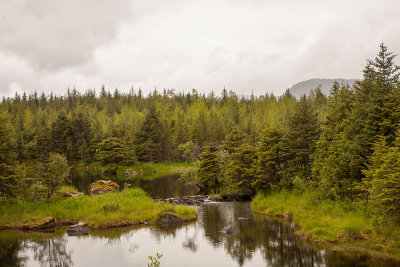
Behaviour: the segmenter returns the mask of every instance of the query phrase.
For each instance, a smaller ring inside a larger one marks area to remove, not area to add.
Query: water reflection
[[[90,183],[100,179],[109,179],[114,181],[118,183],[123,188],[125,184],[129,184],[133,187],[139,187],[148,193],[151,197],[156,198],[165,198],[176,197],[186,195],[193,195],[197,193],[198,188],[194,186],[187,185],[179,181],[180,174],[171,174],[156,178],[125,177],[125,176],[120,177],[114,176],[103,176],[101,172],[91,172],[82,171],[78,172],[74,172],[71,177],[72,184],[80,191],[87,194]]]
[[[23,255],[26,250],[27,254],[33,253],[33,259],[38,262],[39,262],[41,266],[62,267],[68,267],[73,265],[71,256],[72,250],[67,251],[66,246],[67,241],[65,236],[59,238],[49,238],[42,241],[30,242],[24,242],[24,250],[22,253]]]
[[[0,234],[0,266],[147,266],[147,256],[154,255],[158,252],[164,255],[161,260],[161,266],[209,266],[360,266],[395,266],[400,264],[392,260],[378,258],[352,252],[346,253],[315,248],[310,244],[295,235],[292,226],[252,214],[249,202],[225,202],[205,205],[199,208],[199,218],[196,222],[183,225],[175,230],[164,230],[155,225],[141,226],[103,231],[91,231],[89,236],[77,236],[69,237],[60,230],[56,235],[33,238],[26,235],[20,236]],[[220,231],[227,225],[231,225],[235,232],[230,235],[224,234]],[[240,221],[239,217],[248,218]]]
[[[205,206],[202,211],[203,222],[204,230],[206,235],[214,246],[220,246],[221,242],[223,246],[230,256],[238,262],[241,267],[247,261],[251,261],[255,251],[259,250],[269,266],[317,266],[324,263],[323,252],[314,249],[308,244],[295,235],[293,229],[288,225],[283,224],[278,221],[272,221],[265,218],[255,217],[254,219],[248,203],[238,202],[225,203]],[[220,231],[227,225],[232,225],[234,230],[232,235],[225,235]],[[239,217],[247,218],[247,220],[238,220]]]

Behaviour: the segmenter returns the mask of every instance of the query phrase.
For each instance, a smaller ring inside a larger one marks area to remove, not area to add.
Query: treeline
[[[269,190],[292,189],[300,191],[308,190],[313,192],[315,199],[352,200],[378,214],[400,220],[400,85],[399,81],[400,69],[394,62],[395,55],[388,52],[383,43],[376,58],[368,61],[363,71],[364,77],[351,88],[346,85],[335,83],[332,88],[328,97],[321,95],[319,90],[314,91],[309,97],[303,96],[293,105],[288,105],[288,111],[278,123],[265,125],[254,145],[252,137],[241,128],[237,127],[227,135],[221,146],[208,146],[200,156],[199,167],[196,174],[198,184],[206,190],[228,194],[253,195],[259,190]]]
[[[245,195],[252,195],[258,190],[293,188],[300,190],[313,189],[321,198],[336,199],[364,199],[378,210],[393,217],[400,213],[400,140],[399,136],[400,102],[399,68],[394,62],[395,56],[382,44],[376,59],[368,61],[363,71],[364,77],[351,88],[347,85],[335,83],[327,97],[317,88],[297,101],[288,91],[280,97],[269,94],[261,96],[240,97],[231,91],[223,90],[221,94],[201,94],[194,90],[188,94],[171,90],[155,91],[144,97],[141,90],[122,93],[117,89],[111,92],[103,87],[98,94],[92,89],[82,94],[75,90],[68,90],[65,96],[39,94],[17,94],[12,98],[3,99],[0,105],[0,162],[1,192],[7,192],[7,177],[15,177],[15,166],[36,160],[45,160],[50,152],[64,154],[70,163],[99,161],[103,164],[120,164],[131,165],[138,162],[179,161],[199,161],[196,179],[202,190]]]

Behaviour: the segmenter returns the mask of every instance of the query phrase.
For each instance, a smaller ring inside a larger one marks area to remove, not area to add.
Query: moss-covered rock
[[[116,183],[110,180],[100,180],[93,182],[89,187],[89,191],[90,195],[103,194],[109,192],[118,192],[119,190],[119,185]]]

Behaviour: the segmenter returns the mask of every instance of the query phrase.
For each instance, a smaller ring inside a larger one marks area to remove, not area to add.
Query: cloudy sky
[[[147,92],[154,89],[173,88],[179,91],[195,88],[202,92],[219,91],[224,87],[241,94],[273,92],[278,95],[296,82],[312,78],[359,78],[367,58],[374,58],[380,42],[387,44],[390,50],[400,54],[400,0],[203,0],[199,1],[179,0],[34,0],[0,0],[0,96],[12,96],[17,91],[30,91],[35,90],[63,94],[68,86],[83,91],[89,88],[100,88],[102,84],[111,89],[118,88],[125,92],[132,86]]]

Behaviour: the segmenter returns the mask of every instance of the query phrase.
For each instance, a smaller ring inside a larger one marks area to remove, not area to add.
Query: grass
[[[70,194],[76,194],[80,192],[73,186],[68,185],[64,185],[62,186],[57,190],[56,194],[62,196],[66,194],[72,193]]]
[[[179,216],[184,220],[191,219],[197,217],[197,212],[194,208],[183,206],[177,206],[165,203],[156,203],[142,190],[138,188],[126,189],[119,193],[110,193],[93,196],[86,196],[82,195],[74,198],[61,199],[55,200],[49,203],[44,202],[36,203],[20,200],[16,203],[3,205],[0,209],[0,226],[13,225],[20,225],[32,221],[36,221],[45,216],[52,216],[59,221],[65,220],[82,221],[88,223],[90,227],[96,228],[110,224],[128,221],[146,221],[153,222],[157,221],[162,214],[166,212],[172,212]]]
[[[159,163],[139,163],[133,166],[117,166],[117,176],[128,176],[140,178],[156,178],[161,177],[167,174],[176,173],[182,173],[195,166],[193,163],[179,162],[161,162]],[[92,163],[79,163],[74,167],[78,170],[93,170],[97,171],[101,170],[105,170],[109,169],[112,170],[116,167],[105,167],[100,165],[99,163],[94,162]],[[126,172],[129,175],[125,175]]]
[[[297,194],[292,192],[284,191],[269,194],[263,193],[258,193],[251,203],[253,211],[274,216],[281,214],[289,213],[293,216],[294,222],[300,226],[297,232],[307,237],[308,239],[339,244],[345,244],[366,249],[391,253],[396,253],[400,258],[400,226],[394,223],[388,222],[384,224],[378,224],[374,218],[368,216],[361,210],[356,209],[352,203],[327,201],[315,201],[310,193]]]
[[[138,172],[180,172],[184,171],[189,168],[193,167],[193,164],[184,162],[161,162],[159,163],[141,163],[137,165],[129,167],[119,167],[120,172],[121,171],[125,171],[128,169]]]

